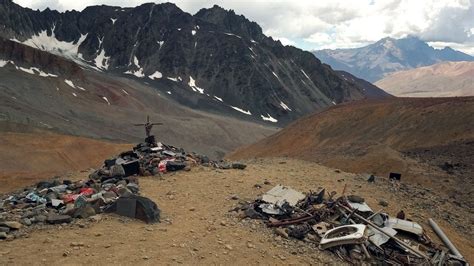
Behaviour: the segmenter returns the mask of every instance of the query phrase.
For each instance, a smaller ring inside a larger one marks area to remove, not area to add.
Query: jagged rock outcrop
[[[178,102],[190,107],[252,120],[285,124],[305,114],[338,103],[371,97],[358,85],[344,80],[327,65],[323,64],[312,54],[293,47],[285,46],[262,33],[262,28],[242,16],[215,6],[209,9],[203,9],[193,16],[181,10],[173,4],[144,4],[135,8],[125,8],[106,6],[89,6],[81,12],[73,11],[61,13],[47,9],[42,12],[20,7],[9,0],[0,0],[0,15],[3,19],[0,36],[71,59],[85,67],[116,75],[124,75],[151,84],[158,89],[163,86],[174,88],[168,93]]]

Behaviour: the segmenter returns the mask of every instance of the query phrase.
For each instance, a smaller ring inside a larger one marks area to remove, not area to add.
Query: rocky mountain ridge
[[[82,67],[117,76],[131,78],[156,88],[165,87],[174,100],[186,106],[219,114],[223,113],[243,119],[284,125],[305,114],[339,103],[366,98],[372,95],[359,86],[343,79],[328,66],[322,63],[310,53],[293,47],[285,46],[262,33],[262,29],[256,23],[217,6],[201,10],[193,15],[184,12],[173,4],[146,4],[133,8],[125,8],[106,6],[90,6],[81,12],[69,11],[62,13],[47,9],[41,12],[21,7],[8,0],[0,0],[0,15],[5,18],[1,23],[0,36],[26,45],[71,59]],[[216,111],[215,104],[221,105]]]
[[[416,37],[410,36],[400,39],[389,38],[389,37],[382,39],[375,43],[360,48],[328,50],[330,49],[315,51],[314,53],[321,61],[330,65],[337,70],[343,70],[371,82],[377,81],[392,72],[426,66],[446,61],[474,61],[474,57],[447,47],[443,49],[436,49],[430,46],[425,42]]]

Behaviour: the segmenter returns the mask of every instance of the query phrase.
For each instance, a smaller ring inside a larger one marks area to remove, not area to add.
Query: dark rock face
[[[445,61],[474,61],[474,57],[452,49],[448,47],[441,50],[435,49],[423,41],[415,37],[409,37],[401,39],[385,38],[375,43],[364,47],[351,49],[323,50],[313,52],[321,61],[330,65],[335,69],[345,71],[371,82],[379,80],[389,73],[396,71],[431,65]]]
[[[75,63],[61,58],[57,56],[52,56],[50,53],[38,50],[12,41],[6,40],[0,37],[0,59],[3,58],[19,63],[25,66],[33,66],[47,70],[58,75],[80,77],[82,74],[82,69]]]
[[[69,58],[85,66],[116,75],[124,75],[152,84],[156,87],[165,86],[174,88],[172,97],[180,103],[195,108],[222,114],[226,114],[260,122],[269,121],[285,124],[307,113],[338,103],[370,97],[358,84],[345,81],[327,65],[323,64],[312,54],[293,47],[285,46],[262,33],[262,29],[256,23],[217,6],[201,10],[194,16],[184,12],[173,4],[146,4],[133,8],[125,8],[106,6],[94,6],[86,8],[82,12],[72,11],[61,13],[47,9],[41,12],[21,7],[8,0],[0,0],[0,15],[3,19],[0,26],[0,36]]]
[[[381,89],[375,85],[365,80],[358,78],[351,74],[345,71],[336,71],[337,74],[342,78],[351,83],[355,83],[358,87],[362,87],[364,91],[364,94],[369,98],[378,99],[382,99],[395,97]]]

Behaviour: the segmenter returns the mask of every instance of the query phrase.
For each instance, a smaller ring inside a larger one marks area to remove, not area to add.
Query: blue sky
[[[235,1],[215,0],[175,0],[168,2],[173,2],[183,10],[193,14],[202,8],[208,8],[216,4],[228,9],[232,9],[238,14],[242,14],[248,18],[260,24],[266,34],[280,40],[285,44],[290,44],[306,50],[322,49],[349,48],[364,46],[385,37],[401,38],[410,35],[419,37],[435,47],[440,48],[447,46],[474,55],[474,0],[300,0],[296,1],[242,0]],[[83,0],[79,1],[63,0],[13,0],[18,4],[35,9],[43,9],[47,7],[61,11],[74,9],[81,10],[87,6],[102,4],[121,6],[136,6],[146,2],[160,3],[169,1],[118,0]]]

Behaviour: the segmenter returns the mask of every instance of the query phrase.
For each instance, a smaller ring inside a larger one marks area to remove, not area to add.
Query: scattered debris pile
[[[154,136],[147,136],[145,142],[137,145],[130,151],[123,152],[116,157],[105,160],[103,166],[90,174],[88,180],[74,181],[57,179],[50,181],[39,182],[36,186],[28,187],[10,194],[0,195],[0,239],[12,239],[18,236],[21,228],[34,225],[57,224],[69,224],[75,219],[89,218],[99,213],[116,213],[120,215],[139,219],[147,223],[159,222],[160,210],[153,201],[140,195],[139,181],[138,176],[153,175],[159,175],[170,171],[187,170],[196,165],[204,165],[217,167],[225,169],[232,168],[244,169],[245,165],[239,163],[213,162],[206,157],[195,153],[187,153],[182,149],[155,142]]]
[[[418,223],[403,219],[403,213],[399,213],[397,218],[389,216],[381,210],[374,212],[367,204],[363,198],[355,195],[343,196],[335,199],[336,192],[326,193],[324,189],[317,193],[311,192],[306,195],[291,188],[277,185],[254,202],[242,204],[233,210],[239,212],[241,218],[262,219],[270,227],[275,228],[275,233],[281,236],[294,238],[316,244],[323,250],[329,250],[345,261],[356,264],[367,263],[409,265],[429,264],[442,265],[462,265],[466,263],[462,256],[450,242],[438,226],[430,221],[432,226],[451,252],[443,249],[430,240],[422,227]]]

